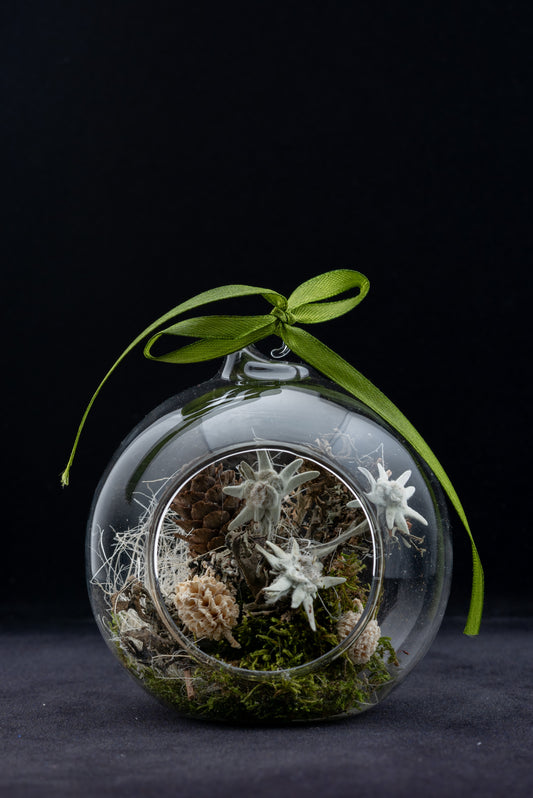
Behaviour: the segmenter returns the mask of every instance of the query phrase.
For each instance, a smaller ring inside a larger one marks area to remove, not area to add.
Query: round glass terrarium
[[[89,521],[87,547],[88,581],[93,610],[102,634],[123,665],[149,692],[185,715],[232,721],[291,721],[334,717],[361,712],[381,701],[425,654],[437,631],[445,609],[451,578],[451,545],[445,505],[436,478],[407,444],[371,410],[310,370],[306,365],[267,359],[252,347],[228,357],[216,378],[167,401],[146,418],[122,444],[105,473],[96,494]]]

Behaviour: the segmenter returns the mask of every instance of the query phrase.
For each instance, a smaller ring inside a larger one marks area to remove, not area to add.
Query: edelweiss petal
[[[403,487],[405,487],[405,485],[408,481],[411,475],[411,470],[407,470],[401,474],[396,480],[396,483],[402,486]],[[385,477],[388,479],[386,472],[382,469]],[[413,491],[415,490],[413,487]]]
[[[293,591],[291,602],[291,607],[295,608],[299,607],[303,602],[304,605],[306,601],[311,600],[311,604],[314,596],[310,596],[308,590],[305,589],[304,585],[298,585]],[[316,596],[317,590],[315,586],[314,592]]]
[[[314,614],[313,599],[310,597],[306,597],[303,602],[304,609],[307,615],[311,630],[316,632],[316,624]]]
[[[269,586],[263,590],[267,595],[267,603],[275,603],[280,598],[288,593],[292,589],[293,585],[290,579],[283,575],[281,575]]]
[[[419,513],[411,508],[407,507],[408,508],[404,508],[404,514],[407,516],[419,521],[424,525],[427,526],[428,524],[427,520]]]
[[[345,577],[330,577],[326,576],[321,579],[318,587],[327,588],[341,584],[345,581]]]
[[[385,507],[385,516],[387,528],[390,530],[392,530],[396,524],[397,512],[397,508],[390,505]]]
[[[235,518],[232,523],[232,525],[239,526],[243,525],[253,519],[254,515],[254,508],[249,507],[245,506]]]

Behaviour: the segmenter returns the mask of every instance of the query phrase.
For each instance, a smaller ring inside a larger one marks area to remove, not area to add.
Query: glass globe
[[[149,692],[184,715],[218,720],[256,722],[316,720],[359,713],[379,703],[403,679],[427,651],[441,623],[450,587],[452,555],[446,508],[438,482],[425,463],[371,410],[302,364],[266,358],[252,347],[229,356],[216,378],[170,399],[154,411],[127,437],[111,461],[96,492],[88,524],[87,551],[88,584],[93,610],[104,639],[126,668]]]

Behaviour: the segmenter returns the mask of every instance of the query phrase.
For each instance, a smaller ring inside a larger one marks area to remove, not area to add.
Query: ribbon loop
[[[212,316],[191,318],[171,326],[151,336],[144,349],[144,355],[151,360],[176,364],[208,360],[231,353],[274,333],[277,323],[270,315],[245,317],[231,316]],[[176,336],[199,337],[199,341],[161,355],[153,355],[152,350],[155,343],[162,337],[167,335]]]
[[[337,269],[320,274],[300,284],[291,294],[288,301],[289,306],[293,307],[310,302],[324,300],[355,287],[364,289],[365,296],[369,288],[369,280],[362,274],[356,271],[348,269]]]
[[[289,297],[288,306],[293,313],[296,320],[301,323],[316,323],[329,320],[344,314],[359,304],[367,294],[369,289],[369,280],[359,272],[343,269],[330,271],[302,283]],[[358,289],[358,293],[354,297],[341,300],[325,302],[320,301],[346,292],[354,288]]]
[[[464,510],[449,478],[438,460],[422,437],[396,406],[375,386],[342,358],[309,333],[295,325],[317,323],[335,318],[351,310],[363,300],[369,289],[369,280],[354,270],[340,269],[324,273],[304,282],[287,298],[273,290],[245,285],[229,285],[205,291],[180,304],[154,322],[138,335],[114,363],[95,391],[82,417],[67,465],[62,475],[62,485],[68,485],[70,471],[80,436],[88,414],[102,387],[119,364],[135,346],[149,338],[143,352],[148,359],[170,363],[187,363],[208,360],[229,354],[273,334],[278,335],[290,349],[307,362],[371,408],[401,434],[426,462],[436,475],[463,524],[471,542],[473,571],[471,599],[465,634],[478,634],[482,614],[484,582],[482,566]],[[274,307],[269,314],[256,316],[211,316],[188,318],[161,330],[162,326],[185,313],[212,302],[249,295],[260,295]],[[199,339],[163,355],[154,355],[151,348],[164,335],[192,337]],[[330,301],[333,297],[357,289],[356,296]]]

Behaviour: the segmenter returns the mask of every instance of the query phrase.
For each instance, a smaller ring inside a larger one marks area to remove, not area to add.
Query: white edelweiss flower
[[[316,625],[314,616],[313,603],[319,589],[331,587],[343,583],[346,579],[342,577],[328,577],[322,575],[323,565],[314,555],[301,552],[297,540],[293,539],[290,551],[285,551],[271,541],[266,542],[272,551],[268,552],[257,543],[257,548],[268,561],[277,577],[271,584],[263,589],[267,604],[272,604],[292,593],[291,606],[294,609],[302,605],[307,615],[311,629],[316,632]]]
[[[416,490],[414,486],[405,487],[411,475],[411,470],[406,470],[395,480],[390,480],[388,472],[383,468],[382,464],[378,463],[379,476],[376,480],[366,468],[359,467],[359,469],[368,479],[371,487],[370,491],[365,494],[370,501],[374,503],[380,516],[384,516],[387,529],[392,536],[396,528],[406,535],[410,534],[406,519],[408,517],[419,521],[424,525],[428,525],[427,520],[419,513],[408,506],[407,502]],[[350,501],[347,506],[354,506]]]
[[[249,464],[243,461],[239,466],[240,473],[246,478],[241,484],[236,486],[227,486],[222,489],[225,493],[245,500],[245,506],[227,528],[230,532],[252,520],[261,524],[265,533],[268,537],[279,522],[281,513],[281,504],[284,497],[293,490],[306,482],[319,476],[319,471],[309,471],[301,473],[296,473],[302,464],[304,459],[297,458],[279,472],[275,470],[267,450],[259,450],[258,454],[257,471],[253,470]]]

